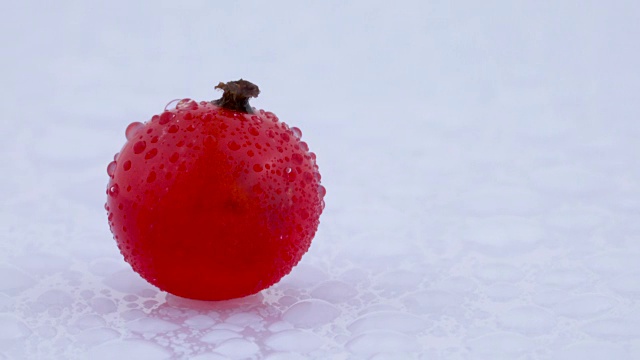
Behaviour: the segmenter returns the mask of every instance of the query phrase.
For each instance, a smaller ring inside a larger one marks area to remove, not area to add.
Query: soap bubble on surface
[[[92,348],[86,353],[86,358],[94,360],[112,360],[116,353],[118,358],[126,359],[149,360],[158,360],[171,359],[172,357],[171,352],[156,344],[150,341],[135,339],[128,340],[116,340],[108,342]]]
[[[312,290],[310,294],[314,298],[323,300],[335,304],[347,301],[358,295],[358,291],[351,285],[341,281],[331,280],[322,283]]]
[[[578,319],[589,319],[605,313],[614,308],[620,303],[612,297],[596,294],[581,294],[579,295],[575,295],[564,300],[556,303],[551,307],[555,313],[566,317]]]
[[[180,326],[172,322],[156,318],[148,318],[144,317],[132,321],[126,324],[126,327],[133,332],[138,333],[161,333],[170,332],[176,330],[180,328]]]
[[[420,351],[420,347],[415,337],[394,331],[384,330],[377,330],[358,335],[351,339],[346,344],[346,348],[355,354],[364,355],[374,355],[378,353],[393,352],[400,350],[411,353]]]
[[[264,343],[270,348],[278,351],[289,352],[307,353],[315,350],[321,347],[325,343],[324,339],[310,332],[294,329],[289,330],[283,330],[272,335],[265,339]]]
[[[515,359],[534,348],[535,344],[531,338],[518,334],[510,332],[495,332],[471,339],[467,340],[466,344],[470,350],[474,355],[494,359],[498,358],[503,359]]]
[[[260,350],[258,346],[254,343],[243,338],[233,338],[223,342],[213,350],[232,359],[245,359],[252,356],[256,355]]]
[[[388,330],[406,333],[417,333],[425,330],[431,325],[427,321],[417,316],[397,311],[380,311],[368,313],[360,317],[347,326],[350,331],[355,334],[366,332],[372,330]]]
[[[524,334],[537,335],[548,333],[553,329],[557,320],[554,314],[544,308],[526,305],[528,306],[521,306],[510,309],[505,312],[498,317],[500,325],[506,329],[513,330]]]
[[[302,328],[310,328],[320,326],[330,322],[340,315],[340,310],[333,305],[323,300],[311,299],[303,300],[293,305],[283,313],[283,320]]]
[[[209,331],[200,338],[200,341],[207,343],[214,344],[218,344],[230,339],[243,337],[237,332],[225,329],[216,329]]]
[[[630,359],[633,359],[632,355],[620,344],[597,341],[581,341],[557,350],[552,354],[552,358],[557,359],[569,359],[592,360]]]

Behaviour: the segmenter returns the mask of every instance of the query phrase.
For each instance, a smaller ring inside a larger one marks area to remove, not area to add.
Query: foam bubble
[[[310,352],[322,346],[324,342],[324,340],[315,334],[295,329],[285,330],[274,334],[265,339],[265,344],[274,350],[304,353]]]
[[[326,301],[314,299],[309,299],[298,302],[285,311],[282,317],[282,319],[296,326],[303,328],[310,328],[325,324],[330,322],[340,314],[340,310]]]

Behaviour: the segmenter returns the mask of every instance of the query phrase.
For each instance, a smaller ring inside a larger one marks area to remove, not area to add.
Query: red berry
[[[127,141],[117,158],[108,168],[107,206],[110,228],[126,261],[144,278],[161,289],[179,296],[205,300],[221,300],[249,295],[271,286],[291,271],[308,249],[317,229],[324,204],[324,193],[314,156],[300,139],[301,131],[281,123],[273,113],[253,109],[248,104],[248,98],[258,96],[258,87],[244,80],[217,85],[225,92],[219,101],[198,103],[189,99],[180,100],[174,110],[167,110],[144,124],[133,123],[126,129]]]

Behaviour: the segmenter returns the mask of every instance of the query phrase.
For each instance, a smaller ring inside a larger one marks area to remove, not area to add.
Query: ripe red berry
[[[221,300],[249,295],[271,286],[291,271],[308,249],[315,234],[324,205],[323,198],[325,190],[321,183],[315,156],[300,139],[302,131],[288,126],[271,113],[251,108],[247,100],[258,95],[258,87],[243,79],[216,86],[225,92],[218,101],[198,103],[189,99],[180,100],[175,108],[154,116],[146,123],[131,123],[126,130],[127,142],[107,169],[110,178],[107,189],[107,209],[110,228],[125,260],[144,278],[161,289],[182,297],[206,300]]]

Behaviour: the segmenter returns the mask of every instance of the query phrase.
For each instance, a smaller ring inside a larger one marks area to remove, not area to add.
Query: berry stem
[[[250,113],[255,113],[249,103],[250,98],[258,96],[260,92],[258,86],[246,80],[241,79],[237,81],[232,81],[225,83],[221,82],[214,88],[223,90],[223,94],[220,99],[212,101],[212,103],[223,108],[239,112],[252,114]]]

